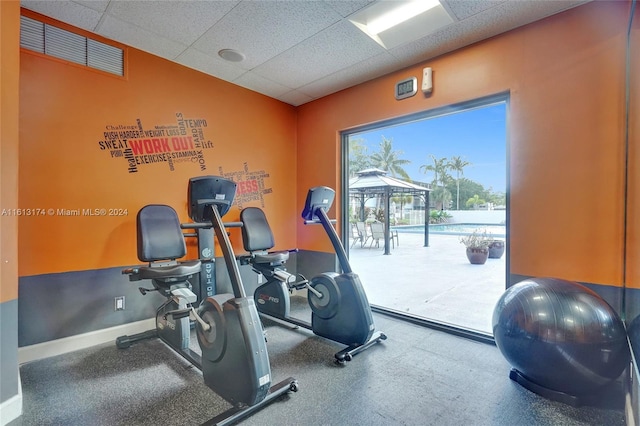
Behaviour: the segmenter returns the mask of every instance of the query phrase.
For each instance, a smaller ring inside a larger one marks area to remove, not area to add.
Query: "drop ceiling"
[[[47,0],[43,1],[21,0],[22,7],[69,24],[296,106],[485,39],[585,3],[585,0],[440,0],[452,19],[452,23],[423,38],[388,49],[378,44],[350,22],[349,16],[376,1],[366,0],[288,0],[163,1],[107,0]],[[217,55],[221,49],[235,49],[246,56],[242,62],[229,62]]]

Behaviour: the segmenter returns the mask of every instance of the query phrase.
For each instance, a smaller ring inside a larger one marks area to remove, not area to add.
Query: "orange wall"
[[[20,276],[80,270],[87,270],[136,264],[135,216],[141,206],[151,203],[164,203],[175,207],[184,222],[188,221],[186,206],[187,184],[190,177],[209,174],[236,173],[232,178],[236,181],[262,181],[263,187],[249,186],[247,195],[256,195],[255,200],[245,200],[242,206],[263,206],[278,237],[279,247],[295,247],[296,236],[288,222],[296,210],[296,199],[289,189],[296,180],[296,157],[296,112],[292,106],[134,49],[126,48],[126,77],[122,78],[53,59],[22,49],[20,57],[20,207],[56,212],[20,218],[19,269]],[[111,157],[111,151],[99,149],[108,126],[136,125],[139,118],[145,131],[156,126],[178,125],[178,114],[193,119],[206,120],[207,126],[202,128],[204,140],[212,142],[214,148],[202,149],[206,170],[202,172],[197,161],[175,163],[172,172],[167,162],[139,165],[137,173],[129,173],[125,157]],[[121,216],[61,216],[59,209],[124,209],[128,212]],[[237,206],[224,218],[228,221],[237,220],[239,210]],[[269,176],[255,176],[262,170]]]
[[[624,133],[624,48],[629,6],[626,2],[594,2],[440,57],[301,106],[298,110],[298,204],[302,204],[308,188],[317,184],[339,188],[340,131],[365,124],[509,91],[508,132],[510,155],[510,265],[512,274],[560,277],[584,282],[622,285]],[[433,67],[434,90],[430,98],[420,94],[397,102],[393,95],[394,84],[403,78],[420,75],[424,66]],[[299,247],[330,251],[327,245],[310,230],[298,225]]]
[[[511,236],[510,266],[512,274],[556,276],[585,282],[622,285],[623,274],[624,140],[624,45],[629,6],[626,2],[594,2],[296,108],[131,48],[127,50],[127,78],[119,78],[22,51],[20,91],[20,206],[49,209],[128,209],[126,217],[24,217],[20,219],[19,275],[94,269],[135,263],[135,212],[147,202],[167,203],[176,207],[184,220],[187,178],[202,174],[196,164],[180,163],[170,172],[166,163],[143,165],[138,173],[127,173],[125,162],[98,148],[106,125],[134,125],[139,118],[145,128],[176,123],[176,113],[207,121],[205,136],[215,147],[204,151],[208,174],[242,172],[246,164],[248,172],[266,171],[265,187],[274,191],[261,196],[280,246],[331,251],[318,227],[302,227],[298,214],[309,187],[319,185],[340,188],[340,130],[507,91],[511,94],[509,113]],[[425,65],[434,69],[434,92],[429,98],[420,94],[402,101],[393,99],[393,83],[405,77],[418,76]],[[629,254],[635,252],[635,231],[629,235]],[[235,208],[226,219],[238,218]],[[632,270],[630,283],[639,281]],[[261,205],[258,200],[244,205]]]
[[[1,170],[0,209],[15,209],[18,205],[18,115],[17,106],[19,102],[18,82],[19,84],[19,1],[1,1],[0,6],[0,145],[0,164]],[[8,215],[6,211],[0,218],[0,303],[18,298],[18,265],[17,248],[18,244],[17,217]]]
[[[627,263],[627,282],[629,287],[640,288],[640,250],[640,172],[639,168],[640,162],[640,73],[640,6],[636,4],[636,8],[631,35],[630,97],[629,118],[629,186],[628,191],[629,195],[628,202]]]

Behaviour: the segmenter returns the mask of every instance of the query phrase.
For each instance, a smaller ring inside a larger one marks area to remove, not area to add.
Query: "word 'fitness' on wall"
[[[196,163],[202,172],[207,170],[204,154],[204,150],[213,148],[215,144],[206,138],[205,133],[208,122],[204,119],[195,119],[184,117],[183,113],[177,112],[175,124],[157,125],[150,128],[143,126],[140,119],[136,119],[136,125],[106,125],[103,134],[104,139],[98,141],[99,149],[110,153],[111,158],[124,159],[129,173],[137,173],[141,167],[157,163],[166,163],[170,171],[174,171],[177,163]]]
[[[249,171],[248,164],[244,163],[243,171],[224,173],[221,166],[218,173],[223,177],[234,181],[237,185],[236,194],[234,202],[241,210],[244,204],[253,201],[260,201],[261,207],[265,207],[264,199],[264,195],[269,194],[273,192],[272,188],[266,188],[265,183],[265,178],[269,178],[269,174],[265,170],[253,171]]]

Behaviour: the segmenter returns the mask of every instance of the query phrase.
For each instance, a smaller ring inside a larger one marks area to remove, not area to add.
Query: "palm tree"
[[[470,207],[476,208],[480,205],[485,203],[485,200],[481,198],[478,194],[474,194],[474,196],[468,199],[466,203],[467,206]]]
[[[430,171],[434,173],[434,178],[432,181],[433,199],[436,204],[440,202],[443,209],[450,199],[450,194],[445,185],[451,180],[451,176],[447,172],[450,167],[446,157],[437,159],[433,154],[429,154],[433,163],[434,164],[422,165],[418,168],[425,174]]]
[[[382,140],[380,143],[380,150],[370,156],[370,159],[372,166],[387,172],[391,174],[391,176],[395,177],[399,176],[407,180],[411,180],[408,174],[402,166],[410,163],[410,160],[402,159],[400,157],[404,152],[399,150],[395,151],[393,149],[392,140],[386,138],[382,134]],[[376,199],[376,208],[378,209],[382,200],[379,196]]]
[[[430,154],[433,164],[423,165],[419,166],[419,170],[426,174],[430,171],[434,173],[434,177],[432,181],[432,185],[435,189],[441,181],[442,181],[447,169],[447,160],[445,157],[438,159],[432,154]]]
[[[371,162],[369,157],[367,154],[367,148],[364,144],[364,139],[360,138],[349,138],[349,177],[355,176],[356,173],[367,168],[371,167]]]
[[[460,156],[453,156],[448,162],[448,168],[456,172],[456,190],[457,194],[456,199],[456,210],[459,210],[459,201],[460,189],[459,182],[460,178],[463,174],[463,168],[471,164],[467,161],[463,160]]]
[[[370,159],[373,166],[390,173],[394,178],[399,176],[407,180],[411,180],[407,172],[403,168],[402,166],[410,163],[410,160],[402,159],[400,157],[403,153],[403,151],[393,151],[392,140],[386,139],[383,135],[380,145],[380,150],[377,152],[371,155]]]
[[[426,174],[430,171],[434,173],[434,177],[431,184],[434,189],[440,185],[444,185],[450,178],[448,173],[449,166],[448,161],[446,157],[440,158],[436,158],[433,154],[429,154],[433,163],[434,164],[427,164],[419,166],[419,170]]]

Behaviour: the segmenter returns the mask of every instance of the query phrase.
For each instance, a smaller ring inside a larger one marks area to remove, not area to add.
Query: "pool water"
[[[447,223],[445,224],[429,224],[429,234],[462,235],[467,235],[472,233],[477,230],[481,232],[484,230],[493,237],[506,237],[506,226],[502,224],[486,224],[464,223]],[[404,226],[399,226],[391,227],[401,233],[424,233],[424,225],[408,225]]]

